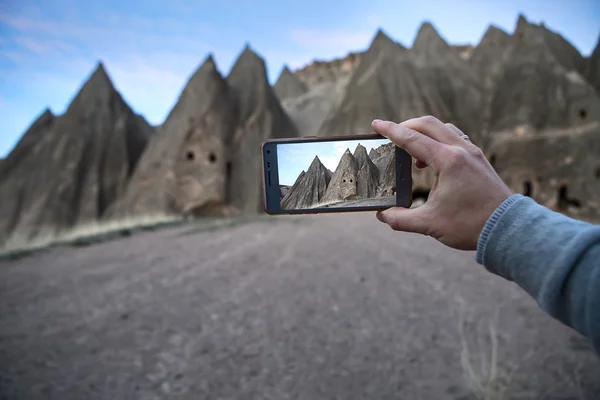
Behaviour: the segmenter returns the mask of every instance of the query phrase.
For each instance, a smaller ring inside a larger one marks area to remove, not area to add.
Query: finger
[[[419,132],[441,143],[455,145],[458,143],[458,138],[455,132],[435,117],[429,116],[411,119],[410,119],[399,124],[401,125]]]
[[[417,160],[415,164],[416,168],[420,169],[424,169],[422,168],[428,167],[426,166],[428,165],[423,162],[419,160]]]
[[[389,139],[398,146],[406,150],[413,157],[420,160],[438,172],[436,157],[444,150],[442,144],[414,130],[405,127],[390,121],[373,120],[372,127],[375,132]]]
[[[458,128],[453,124],[451,123],[445,123],[445,125],[456,133],[459,137],[463,135],[464,133]]]
[[[412,209],[399,207],[395,207],[382,211],[377,212],[377,217],[380,221],[389,225],[393,229],[397,231],[409,232],[429,235],[431,230],[429,224],[429,218],[427,218],[426,210],[424,206]]]
[[[469,137],[465,138],[461,137],[464,135],[466,136],[464,132],[463,132],[453,124],[451,123],[446,123],[445,125],[449,128],[453,130],[461,140],[463,145],[464,145],[467,143],[472,143]]]

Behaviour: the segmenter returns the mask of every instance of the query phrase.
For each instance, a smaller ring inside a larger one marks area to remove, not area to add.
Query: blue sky
[[[378,27],[382,27],[391,37],[407,46],[411,46],[421,21],[430,20],[450,43],[477,43],[490,22],[510,32],[514,29],[518,13],[522,12],[533,22],[543,21],[551,28],[563,34],[585,55],[590,55],[600,32],[600,4],[597,0],[547,1],[477,0],[456,1],[348,0],[311,0],[295,1],[233,0],[205,1],[108,0],[100,2],[72,0],[0,0],[0,143],[0,157],[5,156],[35,117],[48,107],[55,113],[62,113],[82,82],[93,69],[99,59],[103,61],[117,88],[135,111],[142,114],[153,124],[161,123],[175,102],[187,79],[209,52],[213,53],[221,73],[228,73],[235,58],[247,42],[267,60],[270,80],[274,81],[285,63],[296,69],[316,59],[328,59],[366,48]]]
[[[344,152],[349,148],[353,155],[358,144],[364,145],[368,153],[372,148],[376,148],[382,145],[390,142],[389,139],[364,139],[362,140],[333,141],[325,142],[301,143],[281,144],[277,146],[277,154],[279,174],[279,183],[283,185],[293,185],[302,170],[307,171],[315,156],[318,156],[321,162],[325,167],[334,172]]]

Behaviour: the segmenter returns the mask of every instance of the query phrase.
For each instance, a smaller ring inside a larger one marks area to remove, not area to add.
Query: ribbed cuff
[[[484,258],[486,246],[490,235],[494,227],[504,213],[509,209],[511,205],[524,196],[520,194],[514,194],[508,198],[502,203],[496,209],[489,218],[486,223],[480,234],[477,245],[476,260],[479,264],[484,265]]]

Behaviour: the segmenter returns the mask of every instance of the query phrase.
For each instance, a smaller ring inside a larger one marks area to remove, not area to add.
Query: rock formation
[[[47,108],[31,125],[11,152],[6,159],[5,158],[0,166],[0,183],[16,168],[18,167],[22,160],[32,153],[39,145],[55,120],[55,115]]]
[[[346,57],[327,61],[322,61],[316,60],[304,67],[296,71],[294,75],[305,84],[307,88],[312,89],[322,84],[333,83],[347,76],[351,75],[358,66],[364,53],[349,53]]]
[[[31,126],[3,164],[0,190],[3,205],[0,209],[0,242],[4,242],[9,235],[21,238],[31,238],[37,235],[54,233],[81,224],[99,220],[106,211],[124,192],[131,175],[152,131],[151,127],[131,110],[114,87],[103,67],[100,63],[72,101],[63,115],[56,117],[47,111]]]
[[[568,71],[576,71],[582,74],[585,68],[585,62],[584,58],[571,43],[566,40],[560,35],[546,28],[543,23],[538,25],[528,22],[524,15],[519,15],[515,31],[513,35],[517,41],[523,41],[528,43],[535,42],[546,49],[556,62],[564,67]]]
[[[566,39],[542,25],[531,24],[521,15],[511,35],[491,26],[477,46],[447,44],[430,23],[423,23],[410,50],[395,42],[380,29],[367,49],[333,61],[316,61],[294,72],[284,69],[274,91],[268,83],[264,61],[248,47],[243,50],[226,80],[220,75],[210,56],[192,77],[165,122],[155,130],[142,117],[133,113],[112,85],[101,64],[62,115],[55,117],[49,110],[39,116],[6,159],[0,161],[0,244],[12,234],[29,237],[104,218],[161,213],[204,215],[238,212],[255,213],[263,209],[259,143],[268,138],[313,135],[328,136],[370,132],[373,117],[398,121],[429,114],[457,125],[482,146],[500,173],[513,186],[562,211],[591,215],[597,212],[598,166],[594,164],[600,120],[600,40],[590,57],[585,59]],[[394,147],[389,145],[371,150],[367,158],[360,149],[346,152],[322,196],[321,202],[333,202],[370,195],[377,175],[377,195],[390,195],[395,189]],[[418,195],[426,194],[436,178],[430,169],[413,170],[413,187]],[[293,188],[281,187],[282,199],[289,195]]]
[[[501,69],[505,54],[510,47],[512,42],[511,36],[498,27],[491,25],[486,31],[479,44],[473,50],[472,55],[469,59],[469,63],[480,81],[484,86],[488,90],[492,88]]]
[[[372,148],[369,153],[369,158],[371,158],[371,160],[374,160],[380,157],[380,155],[377,150],[378,149]]]
[[[452,45],[451,48],[454,51],[463,59],[468,61],[471,57],[473,53],[474,48],[472,44],[467,44],[465,45]]]
[[[358,170],[359,172],[358,164],[355,158],[348,148],[341,158],[339,163],[332,177],[323,199],[323,203],[327,203],[341,201],[356,199],[358,197],[357,186]]]
[[[377,194],[379,183],[379,171],[367,153],[366,148],[360,144],[358,144],[353,155],[357,162],[358,169],[357,180],[357,198],[368,198],[375,197]]]
[[[410,118],[427,114],[434,114],[445,120],[450,120],[450,112],[434,86],[430,84],[431,77],[424,74],[411,57],[410,53],[402,46],[394,42],[383,32],[379,31],[352,76],[345,90],[345,94],[341,104],[330,112],[319,131],[321,136],[330,136],[370,132],[371,121],[376,118],[400,121]]]
[[[565,212],[575,216],[583,216],[597,220],[600,216],[600,210],[597,205],[596,199],[600,198],[600,162],[598,158],[600,151],[600,124],[596,123],[582,127],[546,132],[540,135],[529,137],[515,137],[500,141],[494,147],[493,159],[495,168],[512,190],[532,197],[540,203],[558,211]]]
[[[301,81],[291,72],[287,66],[285,66],[280,75],[275,85],[274,86],[274,90],[278,98],[282,101],[288,98],[294,98],[302,95],[307,92],[307,88],[305,84]]]
[[[247,46],[237,60],[227,78],[227,82],[231,89],[234,96],[234,103],[238,122],[234,136],[231,151],[231,174],[229,184],[230,201],[232,205],[244,213],[255,213],[263,211],[264,205],[261,172],[261,162],[260,145],[264,139],[293,137],[298,135],[298,131],[280,104],[268,81],[266,67],[264,61]]]
[[[521,16],[518,23],[495,85],[490,104],[491,110],[489,130],[493,132],[507,132],[522,127],[533,132],[539,132],[545,129],[563,128],[580,125],[600,118],[600,99],[593,88],[580,74],[581,62],[569,50],[571,46],[563,40],[558,40],[555,35],[544,28],[530,24]],[[565,50],[565,54],[560,53],[560,49]]]
[[[324,119],[332,109],[337,109],[342,99],[348,81],[361,60],[362,53],[351,53],[344,58],[326,62],[316,61],[297,71],[293,74],[306,86],[308,92],[296,97],[288,97],[282,100],[282,104],[298,129],[299,133],[304,136],[316,135]]]
[[[589,58],[586,62],[586,71],[585,75],[588,81],[595,88],[596,92],[600,95],[600,37],[599,35],[597,43],[592,53]]]
[[[142,215],[158,213],[198,214],[203,215],[217,213],[226,200],[226,185],[229,156],[226,147],[230,144],[235,126],[235,117],[232,99],[227,84],[216,68],[212,56],[209,56],[192,76],[182,92],[178,101],[163,124],[152,138],[134,174],[125,197],[118,205],[115,211],[117,215]]]
[[[379,180],[380,184],[379,189],[379,195],[391,195],[395,192],[396,180],[395,144],[389,143],[381,146],[376,149],[377,157],[372,159],[379,172]]]
[[[322,200],[332,177],[330,173],[327,169],[321,162],[316,155],[306,173],[302,172],[292,187],[281,201],[281,208],[285,210],[305,209],[313,207],[319,204]]]
[[[426,22],[421,25],[412,47],[411,52],[416,63],[429,77],[427,85],[438,92],[441,99],[448,110],[448,115],[444,117],[443,121],[453,123],[471,136],[476,141],[482,126],[482,114],[484,98],[484,88],[467,62],[449,46],[432,25]]]

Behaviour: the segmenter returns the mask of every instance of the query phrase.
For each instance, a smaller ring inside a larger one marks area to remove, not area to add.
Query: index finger
[[[393,143],[406,150],[412,156],[423,162],[434,169],[434,171],[438,171],[437,161],[437,156],[443,149],[443,144],[435,140],[416,131],[390,121],[373,120],[372,127],[375,132],[390,139]]]

